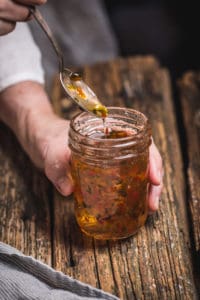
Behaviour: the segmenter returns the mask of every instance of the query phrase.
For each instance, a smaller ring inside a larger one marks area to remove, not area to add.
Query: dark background
[[[121,1],[115,0],[105,0],[105,5],[110,17],[110,19],[119,42],[122,56],[141,54],[153,54],[159,58],[161,64],[168,67],[174,80],[187,70],[197,70],[200,66],[200,47],[199,43],[200,35],[200,11],[195,0],[186,2],[182,1],[160,1],[150,0],[146,1],[142,0],[125,0]]]

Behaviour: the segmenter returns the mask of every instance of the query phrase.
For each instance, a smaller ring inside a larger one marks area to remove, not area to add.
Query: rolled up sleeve
[[[29,80],[38,82],[44,84],[44,74],[41,62],[41,56],[40,51],[38,47],[35,43],[32,37],[31,33],[27,24],[23,23],[18,23],[14,31],[4,36],[0,36],[0,91],[12,85],[20,82]]]

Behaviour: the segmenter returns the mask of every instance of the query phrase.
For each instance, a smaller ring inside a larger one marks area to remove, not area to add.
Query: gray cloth
[[[93,300],[98,299],[113,300],[117,300],[118,298],[110,294],[97,289],[73,279],[72,278],[54,270],[46,265],[31,257],[24,255],[16,249],[10,246],[0,242],[0,300],[31,300],[35,299],[42,300],[84,300],[88,299]]]

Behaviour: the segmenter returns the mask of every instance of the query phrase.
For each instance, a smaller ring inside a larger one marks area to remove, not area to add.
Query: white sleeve
[[[0,36],[0,91],[11,85],[27,80],[35,81],[40,83],[44,83],[44,74],[43,69],[41,63],[41,55],[39,49],[35,43],[32,37],[31,33],[27,24],[23,23],[17,23],[16,29],[12,32],[4,36]]]

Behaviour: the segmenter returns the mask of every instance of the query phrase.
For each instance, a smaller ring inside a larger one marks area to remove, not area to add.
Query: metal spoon
[[[84,110],[96,115],[96,116],[104,118],[107,116],[107,109],[99,100],[96,95],[82,79],[82,78],[79,74],[74,72],[69,69],[64,67],[64,60],[63,55],[48,25],[38,9],[34,7],[30,7],[30,11],[33,15],[35,19],[43,30],[49,39],[58,57],[59,63],[60,80],[63,87],[66,93]]]

